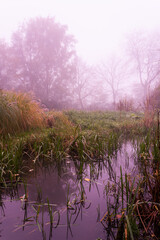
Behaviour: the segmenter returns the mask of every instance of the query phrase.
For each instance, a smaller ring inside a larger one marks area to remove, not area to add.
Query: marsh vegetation
[[[30,235],[35,239],[76,239],[77,234],[83,239],[143,239],[159,239],[160,209],[160,168],[159,164],[160,154],[159,129],[159,120],[156,114],[151,120],[150,115],[134,112],[120,112],[98,111],[94,112],[72,111],[57,112],[55,111],[45,112],[35,100],[29,95],[1,91],[0,110],[4,113],[0,115],[0,129],[1,133],[0,144],[0,204],[2,217],[1,234],[6,239],[14,238],[19,239],[27,239]]]

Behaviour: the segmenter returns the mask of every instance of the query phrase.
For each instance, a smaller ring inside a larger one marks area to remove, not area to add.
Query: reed
[[[113,228],[117,228],[116,236],[113,237],[117,240],[119,240],[124,238],[127,239],[137,239],[139,233],[137,225],[137,217],[134,210],[135,209],[134,204],[136,203],[140,186],[137,181],[136,183],[135,181],[135,177],[132,182],[130,178],[125,172],[125,175],[123,175],[122,168],[120,167],[120,176],[115,178],[112,184],[109,181],[105,188],[107,200],[107,211],[101,220],[101,222],[106,230],[111,233]]]
[[[42,127],[44,126],[43,113],[43,112],[38,103],[38,102],[35,101],[31,95],[23,93],[18,93],[6,91],[0,91],[0,134],[4,136],[8,134],[14,134],[17,132],[29,130],[35,128]]]
[[[18,120],[12,121],[19,125],[17,131],[23,131],[18,129],[22,128],[27,130],[30,127],[36,126],[36,122],[39,122],[39,127],[44,124],[45,128],[37,129],[18,134],[14,137],[9,135],[6,137],[0,140],[0,154],[3,153],[2,160],[1,182],[5,182],[6,178],[8,182],[8,172],[12,177],[15,173],[20,175],[24,172],[26,173],[37,164],[55,163],[60,172],[64,163],[66,158],[69,157],[80,162],[76,165],[82,170],[85,164],[85,162],[104,161],[106,155],[109,157],[116,155],[117,150],[121,145],[123,141],[124,131],[124,125],[123,121],[128,117],[123,113],[121,117],[121,121],[119,124],[119,113],[101,112],[93,112],[89,113],[83,112],[65,112],[65,113],[53,111],[45,113],[40,109],[38,104],[33,101],[28,95],[22,94],[17,94],[9,92],[5,93],[4,92],[0,94],[3,98],[10,99],[7,103],[11,102],[11,105],[15,105],[16,109],[20,109],[22,121]],[[6,136],[7,132],[11,132],[7,126],[3,127],[3,135]],[[37,108],[37,117],[34,122],[33,116],[33,112],[36,113]],[[139,120],[135,120],[135,125],[138,129]],[[26,117],[26,124],[23,125]],[[29,113],[30,109],[32,113]]]
[[[152,126],[148,131],[147,135],[142,137],[137,140],[137,176],[133,177],[125,173],[123,176],[122,168],[120,166],[120,173],[119,177],[113,179],[114,184],[111,185],[109,181],[105,188],[107,199],[107,212],[104,216],[101,221],[106,230],[111,229],[117,227],[117,234],[115,237],[116,240],[125,238],[126,239],[141,239],[142,236],[151,239],[151,238],[158,239],[160,232],[159,228],[160,218],[159,211],[160,213],[160,162],[159,157],[160,155],[159,140],[156,128]]]

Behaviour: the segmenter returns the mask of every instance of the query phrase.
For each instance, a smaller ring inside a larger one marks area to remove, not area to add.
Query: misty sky
[[[74,35],[77,40],[77,51],[82,58],[91,63],[97,62],[106,55],[113,51],[119,51],[122,43],[128,33],[137,30],[145,29],[146,30],[157,30],[160,26],[160,0],[1,0],[0,11],[0,38],[9,38],[12,31],[16,30],[17,26],[26,20],[32,17],[41,16],[45,17],[50,16],[54,16],[57,22],[68,25],[70,32]]]

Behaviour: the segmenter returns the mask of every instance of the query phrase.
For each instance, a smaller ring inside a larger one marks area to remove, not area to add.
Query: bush
[[[134,111],[134,103],[133,99],[125,98],[124,98],[120,100],[119,101],[116,106],[117,110],[122,111]]]

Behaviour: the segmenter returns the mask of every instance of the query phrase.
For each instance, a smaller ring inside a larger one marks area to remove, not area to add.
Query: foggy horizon
[[[125,42],[126,36],[135,31],[157,31],[160,25],[160,15],[159,17],[160,2],[156,0],[152,1],[150,0],[146,1],[142,0],[131,1],[124,0],[118,1],[114,0],[110,1],[100,0],[76,2],[72,0],[65,1],[63,0],[57,1],[43,0],[39,1],[35,0],[33,1],[7,0],[1,4],[0,15],[0,21],[1,25],[0,32],[0,39],[3,38],[9,40],[11,35],[24,21],[28,21],[30,18],[41,17],[54,17],[56,22],[58,22],[63,25],[67,25],[70,34],[74,35],[74,36],[77,41],[76,48],[79,56],[89,63],[94,64],[106,58],[106,56],[117,53],[120,54]]]
[[[119,1],[113,0],[112,2],[103,0],[99,3],[97,0],[76,2],[72,0],[67,1],[67,3],[63,0],[53,2],[49,0],[43,1],[23,1],[17,0],[13,1],[7,0],[3,4],[0,10],[0,20],[1,24],[0,33],[0,38],[5,40],[1,41],[0,52],[0,89],[14,90],[28,92],[33,92],[38,99],[49,108],[55,108],[59,109],[68,108],[77,108],[83,110],[88,109],[92,110],[97,109],[111,109],[115,110],[122,107],[121,105],[129,104],[134,109],[138,107],[143,108],[150,97],[154,94],[155,88],[159,86],[159,66],[160,58],[159,51],[160,47],[159,40],[160,33],[159,28],[160,24],[159,17],[160,1],[131,1],[123,0]]]

